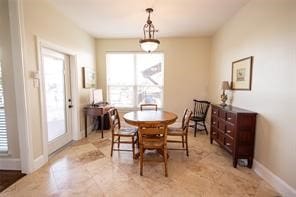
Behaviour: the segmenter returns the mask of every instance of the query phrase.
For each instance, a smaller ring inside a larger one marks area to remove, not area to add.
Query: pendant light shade
[[[148,14],[148,18],[146,23],[143,28],[144,36],[144,38],[139,40],[140,45],[142,49],[143,50],[150,53],[151,52],[155,51],[160,43],[160,41],[156,39],[154,35],[158,30],[156,30],[150,19],[150,13],[154,11],[153,10],[152,8],[147,8],[146,11]]]

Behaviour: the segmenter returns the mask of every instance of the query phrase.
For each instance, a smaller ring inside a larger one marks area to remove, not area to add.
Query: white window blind
[[[2,65],[0,61],[0,151],[1,153],[6,152],[8,152],[8,143],[7,134],[6,119],[5,115],[4,100],[3,82],[2,73]]]
[[[161,108],[163,104],[163,92],[164,70],[164,53],[137,53],[118,52],[114,53],[106,53],[107,75],[107,89],[108,101],[113,105],[117,107],[124,108],[137,108],[140,104],[147,103],[155,103]]]

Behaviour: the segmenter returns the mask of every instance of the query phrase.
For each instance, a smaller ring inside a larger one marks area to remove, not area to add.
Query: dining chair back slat
[[[168,176],[167,167],[167,125],[163,123],[151,123],[145,122],[147,123],[140,124],[139,127],[138,133],[139,137],[140,155],[140,174],[142,177],[143,173],[143,165],[144,155],[145,149],[155,149],[159,150],[162,154],[165,167],[165,176]]]

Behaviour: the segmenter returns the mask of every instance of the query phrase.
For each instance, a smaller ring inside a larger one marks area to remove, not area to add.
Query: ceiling
[[[243,6],[250,0],[49,0],[55,7],[79,26],[93,36],[99,38],[138,38],[143,36],[142,28],[147,19],[146,8],[151,7],[155,10],[151,16],[151,20],[159,31],[156,35],[158,37],[182,37],[209,36],[214,33],[232,16]]]

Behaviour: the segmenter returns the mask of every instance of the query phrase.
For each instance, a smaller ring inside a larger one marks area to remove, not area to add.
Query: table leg
[[[87,138],[87,113],[85,113],[85,118],[84,116],[85,120],[85,138]]]
[[[103,136],[104,128],[103,129],[104,123],[103,124],[104,121],[104,114],[100,116],[101,118],[101,138],[105,137]]]

